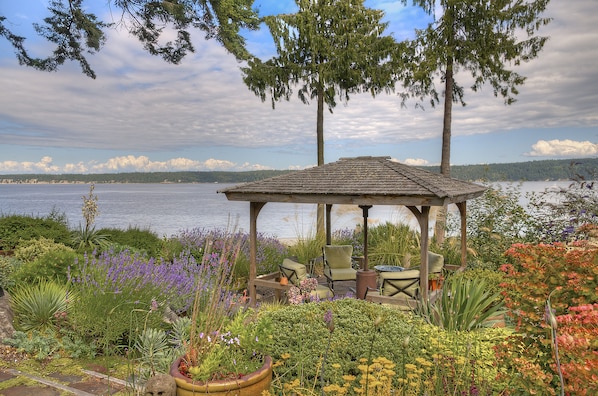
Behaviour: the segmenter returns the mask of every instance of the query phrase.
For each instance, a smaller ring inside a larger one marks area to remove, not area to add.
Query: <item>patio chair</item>
[[[353,268],[353,261],[352,259],[353,245],[324,245],[323,250],[324,274],[327,280],[330,289],[334,290],[334,281],[356,281],[357,274],[357,270]]]
[[[291,284],[298,287],[300,286],[300,282],[308,277],[307,269],[305,265],[287,258],[279,265],[279,269],[282,276],[286,276]],[[334,292],[327,286],[318,284],[315,290],[310,293],[312,297],[316,297],[319,299],[325,299],[334,297]]]
[[[428,251],[428,275],[442,275],[444,267],[444,258],[442,255]]]
[[[378,289],[370,289],[366,290],[365,299],[371,301],[391,303],[397,304],[409,309],[415,307],[419,298],[420,288],[420,269],[408,269],[403,271],[381,272],[378,275]],[[444,266],[444,256],[432,252],[428,252],[428,270],[429,274],[441,274]]]

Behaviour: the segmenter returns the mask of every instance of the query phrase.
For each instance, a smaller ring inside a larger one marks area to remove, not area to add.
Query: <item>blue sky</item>
[[[262,103],[242,82],[239,63],[213,41],[208,41],[198,34],[195,38],[196,51],[175,67],[146,54],[136,40],[122,30],[112,30],[102,51],[89,59],[98,76],[96,81],[84,76],[77,64],[67,64],[56,73],[45,73],[19,66],[9,45],[0,38],[0,174],[23,173],[98,173],[138,171],[300,169],[316,164],[316,105],[303,105],[296,96],[272,109],[269,101]],[[596,157],[598,153],[598,30],[595,19],[598,14],[598,3],[594,0],[552,0],[545,15],[555,19],[540,32],[550,38],[539,58],[515,69],[528,78],[514,105],[505,106],[502,99],[494,97],[489,86],[478,93],[466,91],[466,107],[454,106],[451,162],[455,165],[588,157]],[[347,105],[339,104],[333,114],[325,113],[325,162],[361,155],[389,156],[407,164],[435,165],[440,163],[442,119],[441,108],[414,109],[413,103],[402,109],[399,98],[393,94],[373,97],[363,94],[352,96]],[[28,36],[27,44],[42,56],[45,46],[31,34],[31,23],[42,21],[47,1],[38,0],[0,3],[0,15],[5,15],[16,33]],[[402,6],[400,1],[368,0],[366,5],[383,10],[390,25],[387,31],[399,39],[412,36],[413,28],[425,26],[426,19],[418,9]],[[274,55],[268,32],[265,28],[248,36],[250,50],[264,58]],[[265,13],[292,11],[293,0],[264,1],[254,3]],[[456,76],[466,86],[468,78]],[[96,11],[100,15],[108,11],[104,8]]]

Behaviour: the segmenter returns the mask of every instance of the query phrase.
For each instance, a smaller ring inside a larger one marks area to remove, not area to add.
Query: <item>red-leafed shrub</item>
[[[560,315],[556,317],[558,325],[556,339],[558,344],[561,368],[564,379],[566,393],[573,395],[598,395],[598,303],[579,306],[570,307],[568,314]],[[552,367],[556,372],[556,363]]]
[[[586,312],[588,304],[598,302],[598,249],[573,249],[562,244],[547,245],[543,244],[535,245],[515,244],[505,253],[509,262],[500,268],[505,274],[505,282],[501,284],[505,303],[515,326],[516,333],[497,349],[499,360],[504,367],[501,380],[506,382],[508,391],[514,394],[522,392],[530,394],[552,394],[560,388],[554,351],[552,345],[550,325],[546,321],[545,303],[549,297],[554,314],[563,325],[557,332],[567,393],[576,394],[578,389],[588,390],[596,374],[596,345],[594,339],[598,339],[594,315]]]

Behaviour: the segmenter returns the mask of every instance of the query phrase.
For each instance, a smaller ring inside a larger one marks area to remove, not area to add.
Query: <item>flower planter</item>
[[[443,279],[430,279],[429,282],[429,290],[434,291],[434,290],[438,290],[441,288]]]
[[[267,355],[264,359],[264,365],[257,371],[246,375],[238,379],[232,380],[225,380],[204,382],[198,383],[180,373],[179,366],[182,358],[177,359],[172,365],[170,369],[170,374],[175,380],[177,387],[177,396],[195,396],[210,395],[245,396],[260,395],[262,391],[270,389],[272,378],[272,359]]]

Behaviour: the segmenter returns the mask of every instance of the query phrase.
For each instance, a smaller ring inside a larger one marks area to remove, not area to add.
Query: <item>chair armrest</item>
[[[365,291],[363,299],[365,300],[369,291],[374,291],[379,293],[381,291],[377,288],[375,288],[368,286],[367,286]]]

